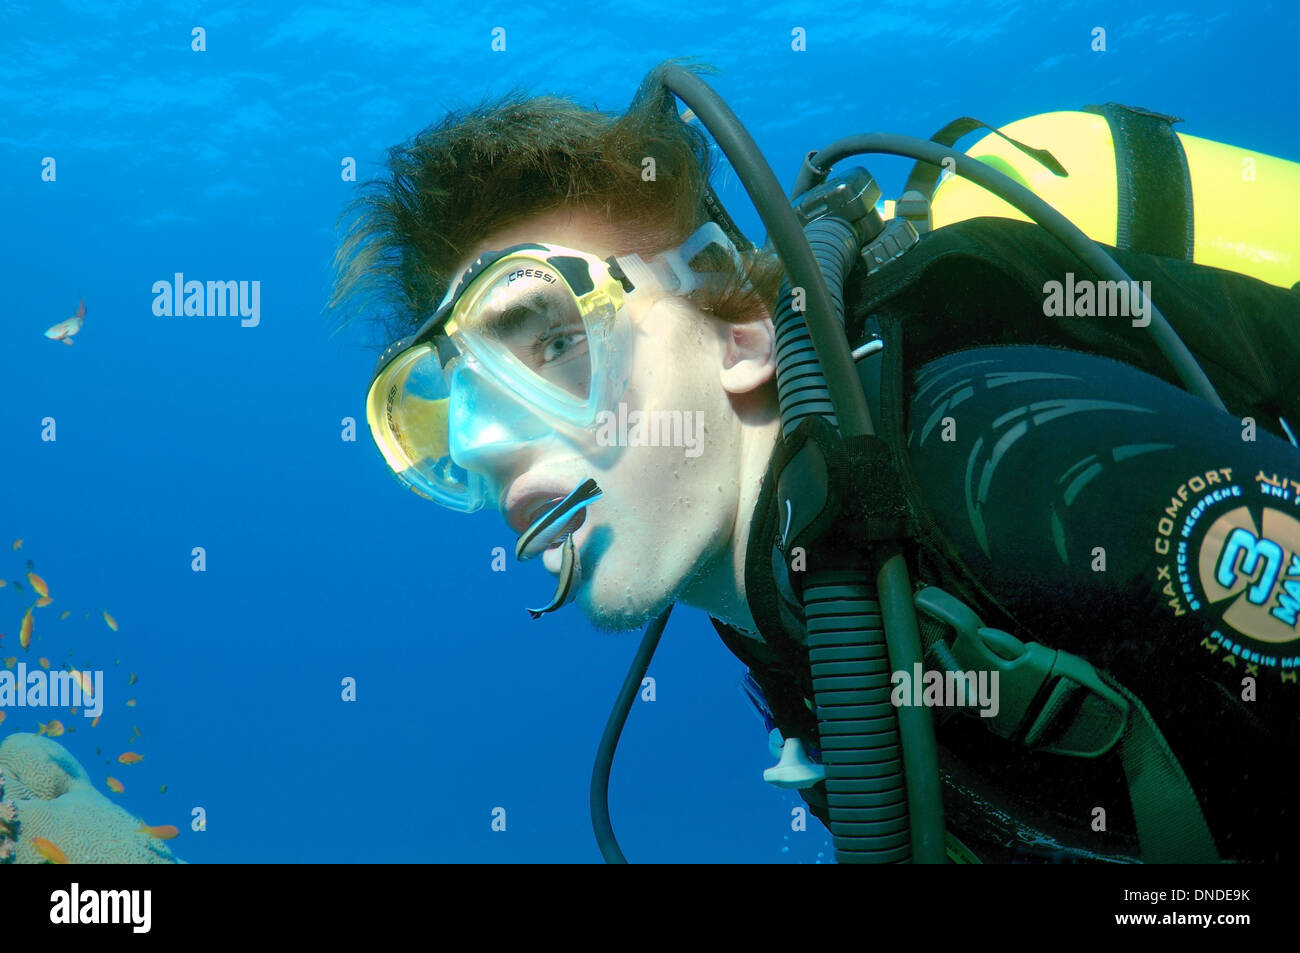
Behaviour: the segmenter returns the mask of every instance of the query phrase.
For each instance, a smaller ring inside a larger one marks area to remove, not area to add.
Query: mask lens
[[[590,396],[592,377],[591,351],[586,322],[562,276],[541,263],[524,260],[500,271],[464,297],[457,309],[457,323],[463,333],[474,338],[483,347],[515,366],[516,373],[523,372],[533,385],[584,404]]]
[[[448,433],[449,394],[446,380],[435,352],[426,346],[417,348],[388,367],[373,386],[368,400],[367,413],[371,431],[390,468],[399,480],[417,492],[453,509],[472,511],[482,506],[482,479],[452,461]]]

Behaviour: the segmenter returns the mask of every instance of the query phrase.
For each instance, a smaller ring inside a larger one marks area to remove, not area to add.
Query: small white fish
[[[82,329],[86,312],[83,298],[82,299],[75,314],[45,331],[43,335],[52,340],[59,340],[70,346],[75,342],[71,339]]]
[[[581,566],[572,535],[565,537],[562,554],[562,563],[558,577],[557,588],[552,600],[544,607],[537,609],[527,609],[531,618],[537,620],[544,614],[558,610],[572,600],[581,581]]]

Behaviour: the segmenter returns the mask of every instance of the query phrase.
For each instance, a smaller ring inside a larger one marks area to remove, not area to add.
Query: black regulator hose
[[[726,156],[752,200],[793,286],[804,288],[809,331],[826,380],[826,391],[840,430],[846,438],[874,433],[862,387],[850,352],[832,317],[835,309],[826,282],[791,205],[765,158],[733,112],[705,82],[681,66],[668,66],[662,74],[664,85],[690,107]]]
[[[589,799],[593,828],[599,848],[606,862],[612,864],[627,864],[626,859],[619,846],[613,830],[608,803],[609,780],[616,747],[630,710],[674,606],[670,605],[646,627],[636,655],[621,688],[614,707],[607,721],[598,749],[591,781]]]
[[[980,185],[1014,206],[1055,237],[1095,273],[1108,280],[1125,283],[1141,295],[1140,288],[1108,253],[1048,203],[1028,189],[990,166],[952,148],[918,138],[893,134],[872,133],[842,138],[807,158],[798,174],[793,194],[798,196],[824,179],[831,167],[847,157],[865,154],[887,154],[909,157],[936,165],[952,160],[955,173]],[[1152,329],[1157,344],[1188,391],[1205,399],[1220,410],[1227,411],[1209,379],[1182,340],[1153,302],[1149,302]]]

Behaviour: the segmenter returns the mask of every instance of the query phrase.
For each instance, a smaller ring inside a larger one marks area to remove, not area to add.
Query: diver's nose
[[[448,408],[449,454],[456,465],[483,476],[491,486],[503,486],[511,475],[526,469],[527,459],[538,451],[540,444],[554,437],[554,430],[522,404],[517,397],[476,375],[457,375],[453,383]]]

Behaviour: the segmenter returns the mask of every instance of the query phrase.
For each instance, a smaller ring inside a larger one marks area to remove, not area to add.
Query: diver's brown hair
[[[616,229],[628,244],[618,252],[649,255],[679,244],[707,218],[702,199],[713,165],[705,134],[677,116],[674,96],[663,87],[660,76],[671,62],[658,67],[642,86],[629,109],[621,115],[598,112],[556,96],[525,97],[518,92],[466,111],[454,112],[388,153],[388,177],[367,182],[339,221],[350,218],[335,256],[335,284],[329,306],[342,322],[374,305],[388,341],[414,331],[436,309],[459,265],[485,235],[561,206],[577,206],[594,213]],[[773,307],[782,273],[772,255],[745,254],[746,271],[728,286],[695,292],[691,297],[703,309],[727,321],[754,320]],[[656,160],[653,181],[642,176],[646,157]]]

